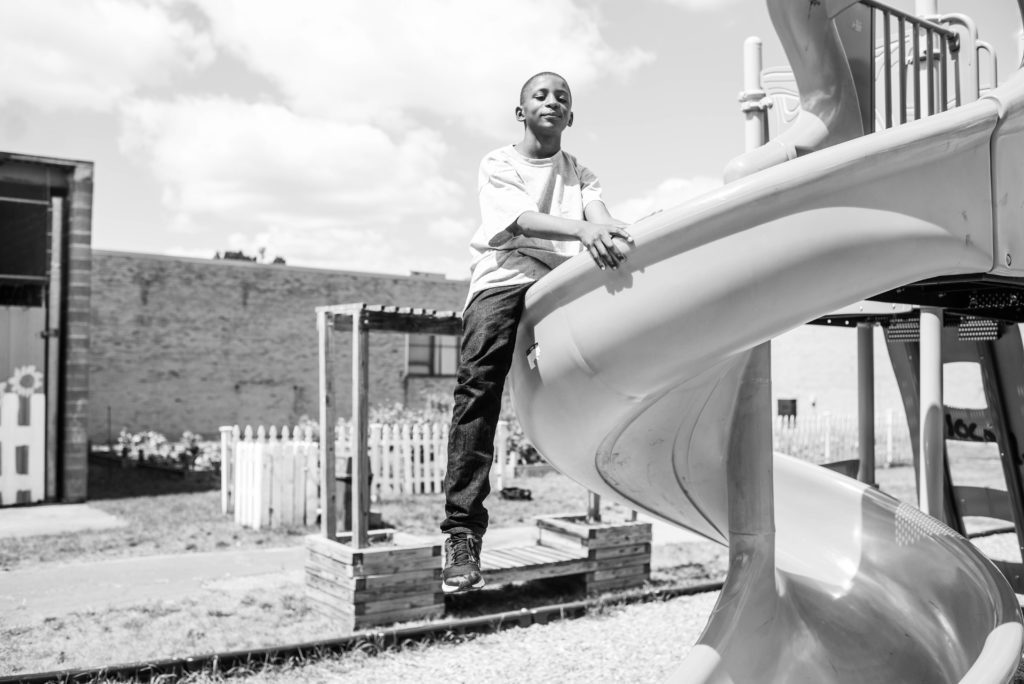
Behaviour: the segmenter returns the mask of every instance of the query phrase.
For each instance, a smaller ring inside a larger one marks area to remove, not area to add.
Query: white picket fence
[[[233,515],[239,525],[256,528],[314,525],[319,512],[319,444],[308,430],[269,429],[248,427],[243,431],[236,427],[221,427],[222,512]],[[368,450],[371,472],[371,501],[406,495],[441,493],[446,468],[448,433],[447,424],[401,424],[371,424],[368,439]],[[501,421],[495,437],[495,463],[491,472],[495,487],[500,489],[516,464],[507,447],[508,424]],[[350,472],[352,430],[351,425],[339,424],[336,443],[336,478],[345,478]]]
[[[285,427],[279,435],[273,426],[267,431],[261,426],[255,432],[248,426],[241,435],[238,428],[222,429],[222,506],[225,513],[233,513],[236,523],[257,529],[314,525],[318,514],[318,451],[310,433],[296,430],[291,433]]]
[[[774,450],[815,463],[826,463],[859,458],[859,434],[857,417],[849,415],[834,415],[826,412],[818,415],[802,417],[796,420],[777,415],[773,428]],[[876,442],[875,449],[876,465],[884,467],[910,464],[913,456],[909,433],[905,423],[896,423],[894,412],[890,410],[876,418],[875,431]]]
[[[46,400],[44,394],[34,394],[28,397],[23,397],[15,393],[1,393],[0,398],[0,506],[43,501],[45,497]]]

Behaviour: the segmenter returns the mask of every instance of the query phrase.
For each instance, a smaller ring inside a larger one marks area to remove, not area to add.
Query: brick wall
[[[153,429],[175,440],[186,428],[212,438],[221,424],[293,424],[302,416],[318,417],[317,339],[314,308],[318,306],[358,302],[460,311],[468,283],[422,276],[411,277],[345,272],[243,262],[180,258],[94,250],[92,266],[91,329],[88,434],[93,443],[106,443],[109,430],[115,440],[122,426],[134,431]],[[451,379],[405,378],[405,335],[372,332],[370,364],[371,404],[402,402],[417,407],[427,392],[451,393]],[[338,413],[347,417],[351,379],[349,339],[342,338],[338,355]]]
[[[87,494],[88,446],[86,425],[90,411],[90,324],[92,265],[91,239],[93,192],[93,164],[83,162],[77,163],[70,175],[66,249],[66,283],[64,321],[65,333],[63,337],[64,389],[63,403],[64,427],[62,432],[63,446],[63,501],[83,501]]]

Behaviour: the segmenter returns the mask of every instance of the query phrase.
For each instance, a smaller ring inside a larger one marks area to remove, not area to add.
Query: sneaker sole
[[[443,582],[441,586],[443,593],[448,594],[468,593],[469,592],[481,589],[485,585],[485,581],[481,578],[478,582],[472,585],[461,585],[455,586],[449,585]]]

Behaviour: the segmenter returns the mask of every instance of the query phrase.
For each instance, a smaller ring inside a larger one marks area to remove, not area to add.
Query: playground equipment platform
[[[307,537],[306,593],[315,608],[347,622],[354,629],[406,620],[439,617],[445,610],[440,590],[441,548],[437,543],[397,544],[392,530],[370,532],[368,429],[370,331],[461,335],[462,319],[456,312],[354,303],[317,308],[320,360],[320,452],[321,534]],[[588,593],[642,585],[650,577],[651,523],[631,521],[616,523],[600,522],[599,499],[593,496],[586,516],[555,516],[539,519],[537,543],[506,548],[484,547],[480,564],[486,583],[493,585],[570,575],[582,575]],[[351,532],[338,533],[335,478],[337,408],[334,384],[336,334],[351,334],[352,364]]]
[[[876,2],[768,0],[769,12],[789,59],[798,94],[795,121],[769,142],[765,112],[771,107],[761,87],[760,42],[747,40],[744,104],[749,152],[728,165],[725,186],[634,223],[625,263],[616,270],[598,271],[586,254],[570,260],[535,284],[527,293],[511,374],[516,410],[527,436],[552,464],[591,491],[729,546],[729,576],[703,634],[672,677],[673,682],[1009,682],[1017,672],[1024,640],[1021,610],[1008,579],[970,541],[937,518],[940,487],[922,487],[921,507],[902,503],[863,483],[772,451],[770,339],[854,302],[902,291],[921,311],[920,378],[922,453],[941,447],[942,410],[930,401],[941,381],[941,311],[955,277],[962,304],[1021,321],[1024,205],[1019,161],[1024,147],[1024,71],[980,97],[977,85],[977,37],[960,16],[913,17]],[[1013,447],[1007,457],[1019,474],[1021,436],[999,428]],[[1024,386],[1009,386],[1005,399],[1019,412]],[[908,117],[907,76],[913,81],[914,108]]]

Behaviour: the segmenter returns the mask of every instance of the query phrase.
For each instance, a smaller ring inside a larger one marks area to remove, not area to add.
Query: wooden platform
[[[481,568],[486,584],[494,585],[572,575],[582,575],[588,593],[627,588],[641,585],[650,578],[651,526],[647,523],[628,522],[620,523],[588,523],[582,516],[567,515],[537,518],[538,536],[535,544],[501,548],[489,548],[485,545],[481,554]]]
[[[315,535],[306,536],[305,593],[313,608],[335,620],[340,625],[350,630],[411,620],[439,618],[444,614],[443,596],[440,590],[441,548],[438,544],[399,546],[392,544],[391,529],[369,534],[373,546],[357,549],[351,546],[343,534],[337,542]]]
[[[492,585],[585,573],[597,570],[597,562],[588,558],[586,549],[576,550],[543,546],[535,543],[531,545],[489,549],[485,546],[481,554],[481,571],[487,584]]]

